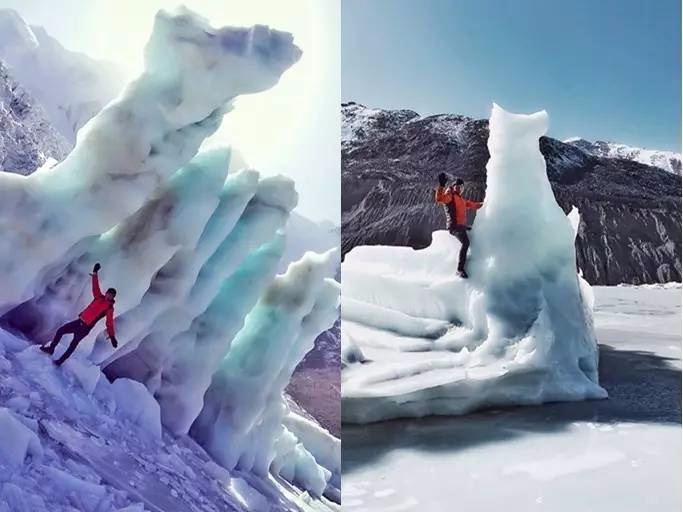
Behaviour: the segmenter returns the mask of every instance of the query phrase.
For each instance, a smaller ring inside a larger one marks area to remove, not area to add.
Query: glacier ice
[[[531,115],[514,115],[494,105],[491,114],[486,199],[473,224],[467,280],[455,276],[459,242],[446,231],[434,232],[431,246],[422,250],[400,247],[357,247],[347,255],[342,266],[343,283],[342,300],[344,370],[342,374],[342,421],[363,423],[390,418],[439,414],[461,414],[483,407],[604,398],[607,393],[598,385],[598,355],[592,320],[592,294],[589,286],[576,272],[574,242],[577,214],[566,216],[556,202],[546,175],[545,162],[539,150],[539,138],[548,129],[545,110]]]
[[[156,16],[151,37],[145,49],[145,72],[79,131],[76,146],[64,161],[52,168],[26,176],[0,174],[0,271],[7,278],[0,295],[0,313],[30,297],[33,281],[46,264],[46,259],[65,254],[69,248],[85,237],[102,234],[139,209],[158,186],[194,156],[203,140],[217,129],[230,101],[239,95],[262,91],[274,85],[284,71],[298,60],[301,51],[293,44],[291,35],[263,27],[213,29],[205,22],[182,8],[176,15],[161,11]]]
[[[174,13],[159,12],[145,52],[145,72],[78,132],[76,147],[63,162],[25,176],[0,173],[0,323],[34,342],[44,342],[59,324],[74,318],[89,301],[88,273],[96,261],[102,263],[101,286],[117,288],[115,325],[120,346],[114,351],[99,325],[85,338],[64,368],[86,395],[105,396],[108,407],[160,438],[160,423],[174,434],[191,434],[227,468],[239,467],[265,477],[269,473],[285,479],[319,497],[330,487],[338,495],[338,440],[297,423],[283,398],[284,390],[297,364],[312,347],[316,335],[332,325],[338,315],[339,287],[329,276],[337,273],[339,253],[307,254],[278,276],[286,246],[283,232],[298,199],[293,181],[283,176],[261,177],[257,171],[242,166],[231,148],[221,147],[197,152],[202,141],[216,130],[234,97],[270,88],[301,55],[290,35],[264,27],[215,29],[183,7]],[[67,405],[74,401],[44,367],[46,357],[33,346],[18,352],[16,358],[46,381],[46,390]],[[73,407],[80,412],[91,412],[96,405],[80,399]],[[251,422],[233,425],[236,410]],[[113,383],[110,387],[97,365]]]
[[[15,418],[40,440],[40,445],[30,446],[22,465],[9,466],[0,454],[0,510],[45,512],[56,509],[113,512],[123,509],[136,510],[243,510],[334,510],[324,498],[315,502],[315,506],[301,506],[301,491],[279,477],[260,478],[245,472],[228,471],[214,463],[200,446],[187,436],[173,436],[164,430],[161,442],[146,435],[141,422],[130,421],[130,415],[118,406],[122,403],[147,411],[138,401],[139,395],[125,395],[115,400],[114,385],[102,378],[96,387],[96,401],[85,391],[66,365],[59,370],[30,342],[0,330],[0,351],[10,367],[0,367],[0,395],[13,396],[24,400],[9,400],[4,404]],[[241,481],[239,497],[234,491],[233,485]],[[144,386],[138,383],[138,390],[151,398]],[[12,448],[24,448],[13,438]],[[11,432],[3,422],[3,432]],[[242,497],[248,494],[250,498],[242,503]]]
[[[116,404],[116,411],[149,433],[156,439],[161,439],[162,432],[160,418],[159,405],[154,399],[144,385],[139,382],[129,379],[121,378],[116,380],[112,383],[111,388]]]
[[[230,468],[238,467],[264,475],[275,461],[278,474],[285,473],[288,478],[319,496],[324,492],[331,473],[316,463],[316,459],[303,447],[283,424],[283,420],[289,411],[281,396],[297,364],[312,347],[316,335],[333,323],[337,316],[339,288],[335,281],[327,277],[338,265],[338,251],[332,250],[324,254],[307,253],[300,261],[290,264],[287,272],[275,278],[251,312],[247,315],[243,329],[237,334],[228,352],[213,377],[206,393],[204,406],[192,428],[192,435],[224,466]]]
[[[0,406],[0,430],[2,433],[0,440],[0,464],[13,468],[21,467],[26,457],[31,456],[37,459],[41,457],[43,453],[41,443],[35,433],[18,420],[10,410]]]
[[[341,440],[334,437],[326,430],[316,423],[297,414],[291,412],[283,418],[283,424],[288,431],[292,433],[295,437],[315,459],[315,462],[329,471],[331,475],[328,484],[337,489],[341,489]]]

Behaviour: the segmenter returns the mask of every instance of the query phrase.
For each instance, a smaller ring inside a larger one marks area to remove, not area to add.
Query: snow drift
[[[283,275],[275,277],[285,248],[283,229],[298,199],[292,180],[281,176],[261,178],[255,170],[240,168],[229,147],[197,152],[201,142],[218,128],[232,98],[270,88],[301,55],[289,34],[263,27],[214,29],[189,11],[181,8],[175,15],[160,11],[145,51],[145,72],[79,132],[75,149],[62,163],[27,176],[0,174],[0,309],[2,325],[43,344],[60,324],[74,317],[90,300],[87,276],[95,262],[102,263],[102,287],[117,287],[115,326],[120,347],[114,352],[98,325],[84,341],[64,369],[74,373],[88,392],[95,390],[101,372],[92,363],[102,364],[120,403],[126,395],[135,403],[119,405],[120,412],[159,439],[159,421],[174,434],[187,434],[198,417],[197,437],[212,453],[241,452],[243,457],[217,457],[229,470],[238,467],[261,474],[281,474],[318,497],[325,491],[332,472],[316,459],[282,423],[289,412],[282,393],[297,363],[313,345],[316,335],[333,324],[338,306],[339,287],[330,279],[339,263],[337,250],[322,255],[306,254]],[[225,428],[225,413],[208,422],[206,418],[221,408],[245,415],[256,423],[238,432]],[[224,394],[213,392],[213,383],[226,374],[239,392],[230,405]],[[151,406],[146,392],[154,396],[159,407]],[[256,367],[261,378],[254,382]]]
[[[539,138],[548,129],[545,110],[532,115],[513,115],[494,105],[491,113],[486,198],[470,232],[471,248],[467,266],[470,279],[455,278],[459,242],[446,231],[434,232],[431,246],[422,250],[398,247],[357,247],[348,254],[342,266],[344,288],[342,300],[344,369],[342,377],[342,417],[345,422],[367,422],[396,417],[436,414],[461,414],[480,408],[505,405],[536,404],[549,401],[603,398],[607,395],[598,383],[598,352],[592,322],[592,297],[590,286],[577,275],[574,247],[576,212],[572,223],[557,204],[547,178],[544,159],[539,150]]]

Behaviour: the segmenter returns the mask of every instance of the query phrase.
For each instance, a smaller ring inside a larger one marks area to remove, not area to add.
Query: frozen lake
[[[609,392],[609,400],[556,404],[482,412],[460,417],[432,417],[419,420],[400,420],[343,428],[343,503],[345,512],[441,511],[516,511],[545,510],[556,512],[583,510],[638,512],[650,509],[660,512],[681,511],[681,288],[643,287],[593,287],[596,296],[595,321],[600,347],[600,382]]]

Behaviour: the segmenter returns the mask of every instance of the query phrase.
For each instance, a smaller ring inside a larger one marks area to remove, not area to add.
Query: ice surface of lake
[[[446,511],[525,511],[542,510],[557,512],[584,510],[606,512],[681,511],[681,287],[623,287],[596,287],[595,321],[600,348],[600,382],[608,391],[610,399],[488,411],[460,417],[432,417],[419,420],[399,420],[360,426],[343,427],[343,503],[345,512]]]

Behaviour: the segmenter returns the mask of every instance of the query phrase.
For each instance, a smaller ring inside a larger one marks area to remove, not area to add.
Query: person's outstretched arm
[[[435,201],[440,204],[449,203],[452,199],[451,193],[448,188],[442,186],[438,186],[435,191]]]
[[[438,182],[439,186],[435,189],[435,201],[440,204],[444,204],[449,203],[452,199],[450,188],[446,188],[447,178],[446,174],[442,172],[438,176]]]
[[[480,202],[465,200],[465,205],[467,209],[478,209],[482,207],[484,202]]]
[[[93,273],[91,274],[92,278],[92,293],[94,298],[102,298],[103,296],[99,286],[98,276],[98,272],[101,267],[97,262],[93,268]]]

